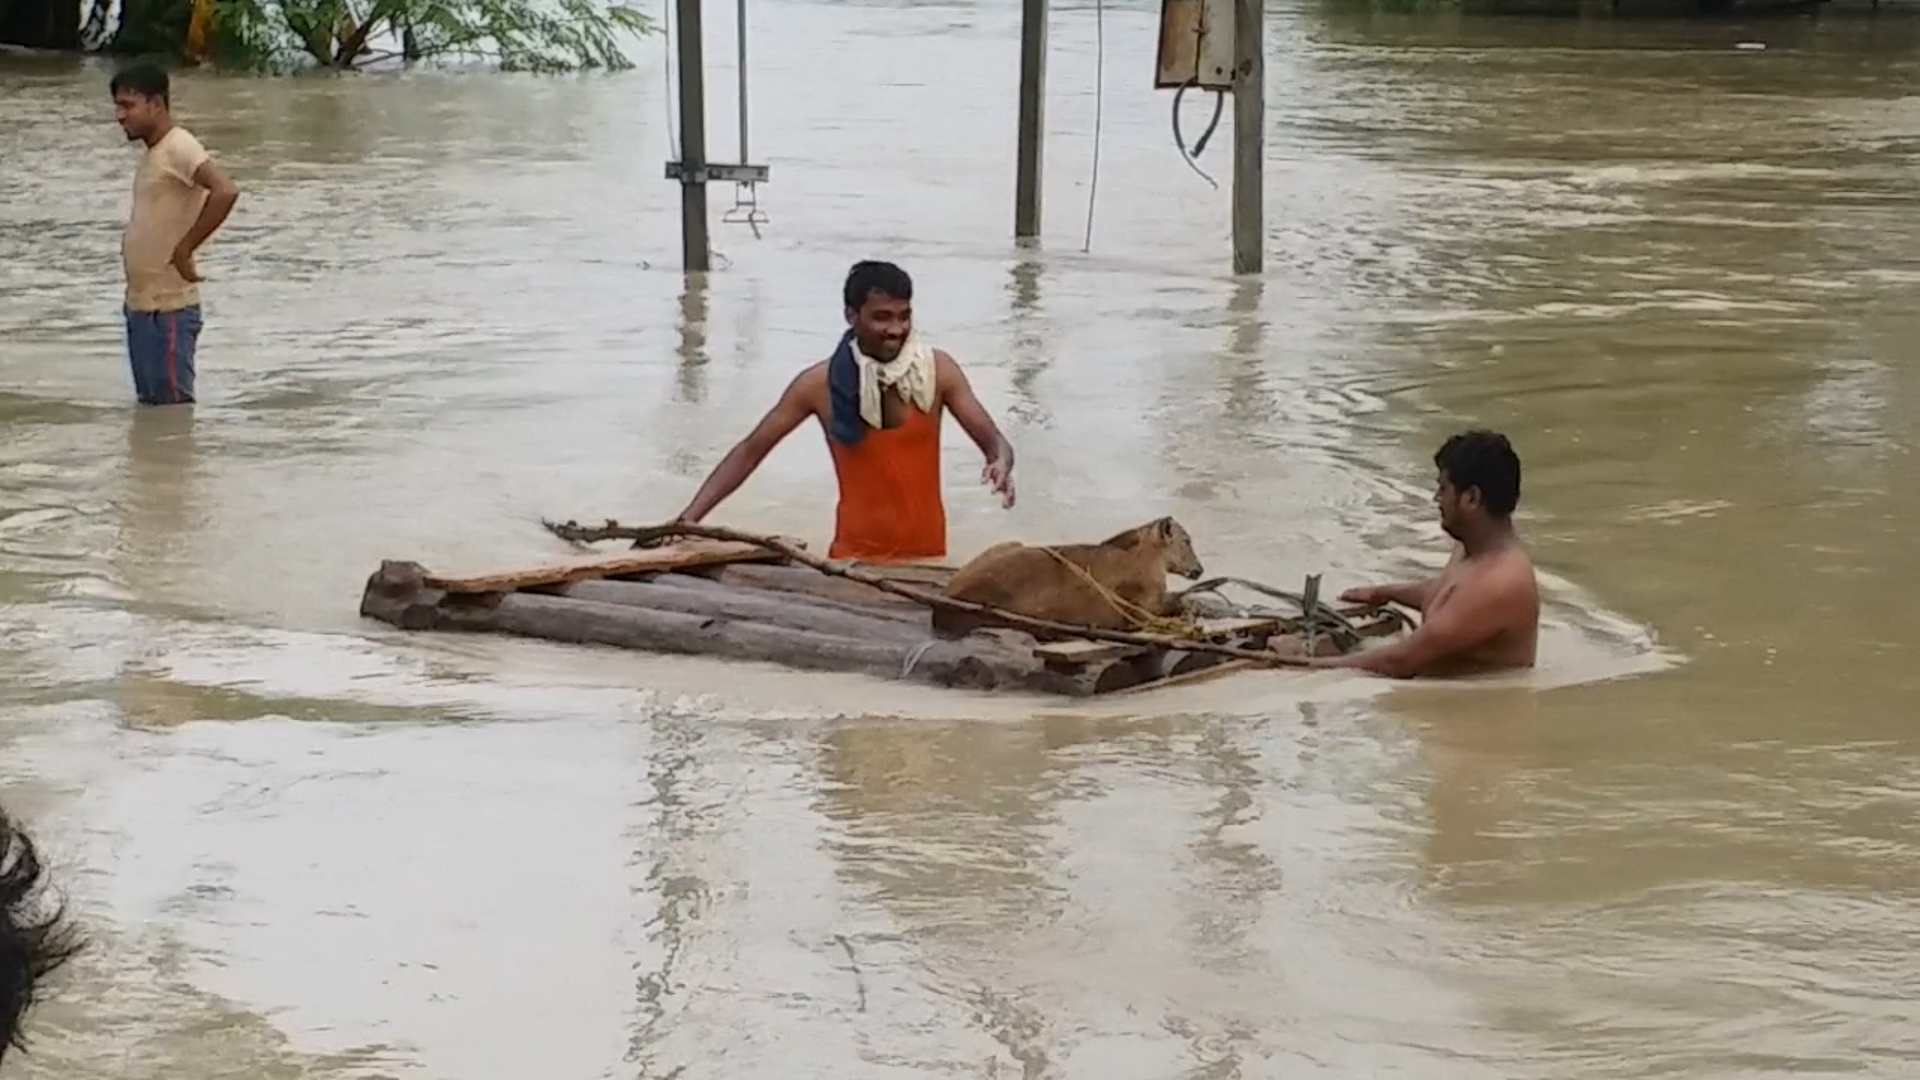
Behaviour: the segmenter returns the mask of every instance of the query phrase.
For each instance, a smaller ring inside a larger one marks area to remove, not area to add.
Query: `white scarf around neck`
[[[884,387],[894,387],[910,402],[924,412],[932,411],[935,395],[936,367],[933,349],[922,342],[916,334],[911,334],[893,361],[884,363],[865,355],[856,340],[852,342],[852,351],[859,370],[861,417],[867,425],[877,429],[883,427],[882,392]]]

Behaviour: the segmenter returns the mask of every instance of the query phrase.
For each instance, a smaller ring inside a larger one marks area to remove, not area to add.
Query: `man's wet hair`
[[[854,264],[850,270],[843,287],[843,299],[847,311],[858,311],[874,292],[906,302],[912,299],[913,287],[911,277],[900,267],[890,262],[869,260],[864,260]]]
[[[109,88],[110,96],[117,97],[123,93],[130,93],[151,99],[157,98],[170,107],[170,79],[166,72],[155,63],[140,61],[119,69],[111,78]]]
[[[1470,488],[1478,488],[1482,505],[1491,516],[1502,519],[1509,517],[1517,506],[1521,487],[1521,462],[1506,436],[1490,430],[1475,429],[1450,436],[1434,455],[1434,462],[1456,490],[1463,492]]]
[[[49,908],[43,863],[33,840],[0,808],[0,1060],[11,1049],[27,1051],[23,1022],[43,989],[46,978],[72,960],[86,944],[75,927],[68,919],[63,905],[55,903]]]

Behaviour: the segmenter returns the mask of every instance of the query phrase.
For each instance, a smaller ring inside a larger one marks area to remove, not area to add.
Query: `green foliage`
[[[633,66],[620,47],[624,36],[642,37],[659,31],[655,22],[637,9],[618,2],[600,3],[593,0],[216,0],[206,59],[223,68],[282,73],[307,68],[354,70],[420,62],[477,63],[508,71],[551,73],[585,70],[626,70]],[[192,0],[127,0],[116,50],[137,40],[140,52],[164,51],[178,57],[183,51]]]

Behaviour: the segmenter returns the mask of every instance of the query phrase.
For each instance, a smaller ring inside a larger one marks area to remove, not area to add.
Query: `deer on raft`
[[[944,595],[1038,619],[1115,630],[1134,630],[1142,612],[1156,618],[1179,614],[1184,608],[1180,597],[1166,588],[1169,573],[1196,581],[1205,573],[1186,530],[1171,517],[1162,517],[1095,544],[1032,546],[1013,540],[992,545],[964,564],[945,585]],[[935,607],[931,626],[939,637],[957,637],[998,622],[990,616]]]

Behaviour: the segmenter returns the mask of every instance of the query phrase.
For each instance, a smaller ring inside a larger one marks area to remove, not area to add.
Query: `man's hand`
[[[670,533],[645,540],[636,540],[631,547],[635,549],[649,549],[669,546],[683,540],[684,536]],[[669,526],[676,526],[684,524],[695,523],[683,513],[662,524]]]
[[[1391,598],[1390,591],[1386,586],[1362,586],[1349,589],[1339,595],[1340,602],[1373,606],[1380,606],[1388,603]]]
[[[1001,495],[1003,508],[1010,508],[1015,504],[1016,498],[1012,473],[1012,462],[1004,458],[997,458],[984,465],[981,482],[989,484],[994,492]]]
[[[936,368],[944,406],[960,424],[987,460],[982,473],[982,482],[990,485],[996,494],[1001,495],[1003,508],[1010,508],[1016,503],[1012,474],[1014,459],[1013,449],[979,401],[964,372],[951,356],[935,349]]]
[[[187,283],[196,283],[203,280],[198,273],[194,258],[193,250],[184,243],[175,247],[170,261],[172,266]]]

